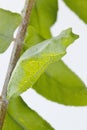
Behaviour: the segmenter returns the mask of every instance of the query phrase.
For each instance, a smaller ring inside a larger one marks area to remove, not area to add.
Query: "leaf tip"
[[[79,35],[75,33],[73,33],[72,28],[70,28],[68,29],[72,32],[71,33],[75,40],[79,38]]]

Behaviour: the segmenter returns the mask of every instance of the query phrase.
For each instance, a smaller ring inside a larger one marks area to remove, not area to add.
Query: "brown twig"
[[[14,45],[10,61],[6,77],[3,88],[1,96],[0,105],[1,109],[0,114],[0,128],[2,128],[3,123],[7,108],[8,107],[4,107],[7,106],[6,95],[7,97],[7,89],[10,78],[13,70],[20,56],[21,51],[23,46],[23,42],[25,37],[26,32],[29,21],[30,16],[33,5],[35,0],[26,0],[26,1],[23,14],[23,19],[21,25],[19,27],[18,32],[16,38],[14,42]]]
[[[8,103],[6,99],[2,99],[0,96],[0,130],[2,130],[3,123],[6,113]]]

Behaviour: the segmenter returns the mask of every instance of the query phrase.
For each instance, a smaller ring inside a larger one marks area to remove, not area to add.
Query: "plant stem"
[[[8,104],[7,100],[0,97],[0,130],[2,130],[2,128],[4,120],[5,117]]]
[[[30,16],[34,2],[36,0],[26,0],[23,14],[23,19],[21,25],[19,27],[16,38],[14,42],[14,44],[11,56],[10,61],[8,68],[7,74],[6,77],[3,88],[1,96],[0,105],[1,108],[0,113],[1,113],[0,116],[0,128],[2,128],[3,123],[7,108],[7,101],[6,102],[7,98],[6,100],[7,93],[7,89],[10,78],[16,64],[20,56],[21,51],[23,46],[23,42],[25,37],[26,32],[30,17]],[[2,105],[5,104],[6,104],[6,105]]]
[[[2,97],[6,98],[7,94],[7,88],[11,75],[14,68],[18,60],[19,59],[23,44],[24,38],[26,33],[27,27],[29,20],[29,19],[31,12],[34,2],[34,0],[26,0],[26,1],[25,5],[26,9],[24,9],[24,13],[22,22],[18,30],[17,36],[15,40],[13,49],[9,65],[6,78],[5,81],[2,92]]]

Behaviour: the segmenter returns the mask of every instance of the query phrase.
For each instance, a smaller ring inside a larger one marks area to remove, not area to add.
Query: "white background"
[[[24,101],[25,99],[26,101],[30,107],[37,111],[40,115],[44,117],[44,119],[48,120],[49,124],[50,122],[55,129],[56,130],[87,130],[87,107],[68,107],[54,103],[52,103],[39,95],[35,94],[37,93],[32,90],[30,90],[23,94]],[[80,38],[72,45],[68,48],[67,53],[67,54],[63,59],[73,71],[77,73],[82,80],[87,84],[87,63],[86,59],[87,51],[87,45],[86,41],[87,37],[86,38],[87,30],[86,24],[77,17],[74,13],[70,11],[62,1],[63,0],[59,0],[59,10],[60,10],[58,14],[58,21],[51,29],[54,36],[57,35],[63,30],[69,27],[72,27],[74,32],[80,35]],[[6,52],[6,53],[0,55],[0,92],[3,85],[9,60],[11,49],[13,47],[10,47]],[[24,4],[24,0],[0,0],[0,8],[8,9],[12,11],[19,12],[21,12],[22,9]]]

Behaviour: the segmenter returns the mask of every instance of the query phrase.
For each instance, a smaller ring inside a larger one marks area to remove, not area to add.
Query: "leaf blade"
[[[68,67],[61,61],[54,63],[48,67],[47,71],[45,72],[35,84],[33,87],[33,89],[43,96],[49,100],[65,105],[76,106],[83,106],[87,105],[87,89],[84,84]]]
[[[43,38],[37,31],[34,27],[30,25],[27,30],[26,35],[24,42],[23,52],[27,50],[29,48],[37,44],[38,43],[43,42],[41,41],[47,40]]]
[[[87,23],[87,12],[86,14],[87,10],[87,0],[63,0],[70,9],[76,13],[79,17],[81,19],[86,23]]]
[[[57,0],[48,0],[44,1],[44,0],[39,1],[41,0],[36,0],[34,7],[31,14],[30,21],[26,34],[24,42],[23,51],[27,50],[30,47],[44,40],[51,38],[51,34],[50,30],[51,26],[55,23],[57,16],[58,7],[58,3]]]
[[[11,11],[7,11],[3,9],[0,9],[0,17],[1,21],[0,22],[0,53],[3,53],[8,47],[12,41],[13,39],[13,34],[18,25],[20,24],[21,20],[21,16],[19,14],[10,12]]]
[[[27,106],[24,102],[21,97],[17,97],[15,98],[11,98],[11,100],[9,100],[8,112],[11,117],[15,121],[20,125],[22,129],[27,130],[40,130],[38,129],[42,130],[46,130],[44,129],[49,130],[55,130],[49,125],[51,124],[49,124],[33,110]]]
[[[33,10],[31,15],[30,24],[31,25],[34,27],[35,27],[36,30],[46,39],[50,38],[51,37],[50,30],[49,30],[52,25],[53,25],[56,20],[57,13],[58,7],[58,5],[57,0],[48,0],[44,1],[44,0],[39,1],[41,0],[36,0]]]
[[[11,117],[7,112],[5,119],[2,130],[12,130],[10,129],[15,130],[17,129],[18,130],[23,130]]]

